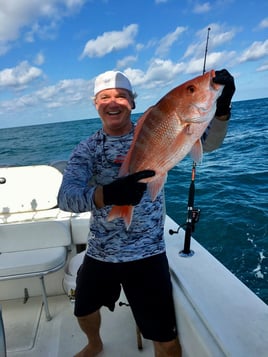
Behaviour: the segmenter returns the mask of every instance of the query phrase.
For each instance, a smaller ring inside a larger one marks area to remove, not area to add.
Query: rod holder
[[[190,251],[186,253],[183,249],[182,251],[179,252],[179,256],[182,257],[186,257],[184,258],[191,257],[196,253],[192,250],[188,250]]]

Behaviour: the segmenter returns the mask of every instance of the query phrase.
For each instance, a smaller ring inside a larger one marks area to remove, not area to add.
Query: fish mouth
[[[191,103],[192,108],[197,112],[196,115],[190,118],[186,118],[184,119],[185,123],[202,123],[207,121],[206,115],[211,111],[210,105],[207,104],[209,103]],[[211,70],[211,71],[206,73],[205,75],[207,76],[208,80],[209,91],[213,92],[213,97],[218,98],[222,92],[222,90],[224,86],[220,84],[216,83],[214,83],[213,78],[215,78],[216,74],[215,75],[215,70]]]
[[[215,70],[211,70],[210,73],[210,88],[215,91],[219,91],[222,87],[223,89],[223,85],[218,83],[216,83],[213,81],[213,77],[214,78],[216,77]]]
[[[205,106],[200,105],[193,103],[192,102],[192,107],[194,107],[197,111],[199,114],[195,116],[185,120],[186,123],[197,122],[201,123],[202,122],[206,121],[206,119],[204,119],[204,115],[202,114],[205,114],[209,112],[209,108]]]
[[[193,103],[193,107],[197,109],[199,111],[203,113],[205,113],[209,112],[209,111],[208,107],[200,105],[194,104]]]

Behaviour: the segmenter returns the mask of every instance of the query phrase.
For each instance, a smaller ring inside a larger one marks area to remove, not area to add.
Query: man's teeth
[[[119,111],[110,112],[112,111],[108,112],[108,114],[113,115],[119,114],[121,112]]]

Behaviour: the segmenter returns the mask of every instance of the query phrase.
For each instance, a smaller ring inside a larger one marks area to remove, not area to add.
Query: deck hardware
[[[143,349],[142,340],[142,336],[139,328],[136,324],[136,334],[137,346],[139,350],[142,350]],[[131,306],[127,303],[123,302],[120,301],[119,304],[120,307],[125,306]]]
[[[24,297],[23,304],[26,304],[29,298],[29,293],[27,288],[24,288]]]

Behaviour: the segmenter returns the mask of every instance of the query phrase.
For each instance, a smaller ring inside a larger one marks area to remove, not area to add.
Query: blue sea
[[[201,214],[193,235],[197,241],[207,249],[265,302],[268,304],[268,168],[267,160],[268,146],[268,98],[261,99],[233,102],[232,116],[226,138],[221,148],[209,154],[205,154],[202,163],[196,167],[195,190],[195,206],[201,210]],[[89,119],[4,129],[0,129],[0,166],[44,164],[67,159],[76,144],[97,130],[101,124],[98,118]],[[170,171],[166,185],[166,195],[167,213],[181,225],[185,224],[187,212],[188,191],[191,179],[192,162],[190,158],[186,158]],[[133,121],[137,119],[140,115],[134,114]]]

